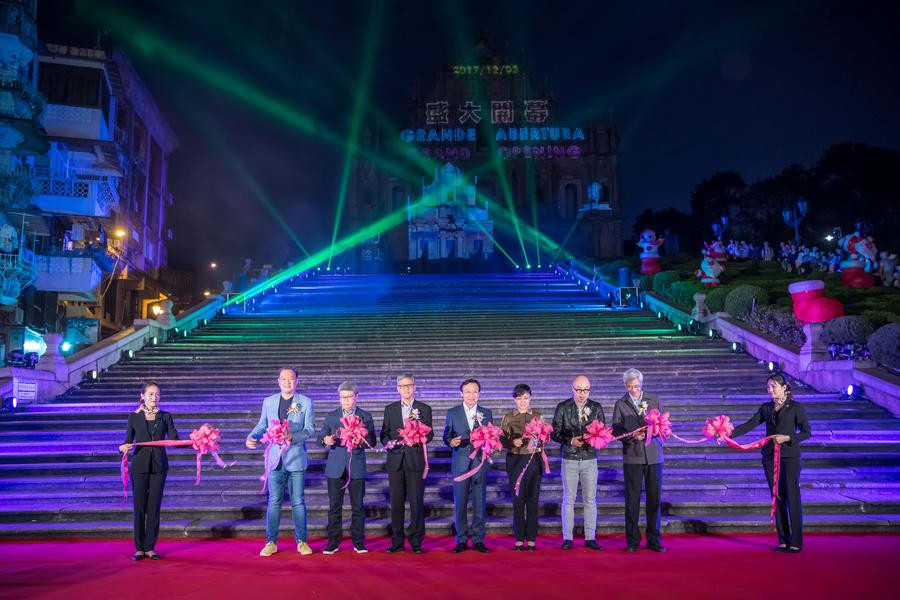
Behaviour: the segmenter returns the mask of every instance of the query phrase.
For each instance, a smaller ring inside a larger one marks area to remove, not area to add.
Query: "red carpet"
[[[336,555],[322,556],[323,540],[311,541],[316,554],[300,558],[290,540],[282,539],[278,555],[265,559],[257,556],[263,540],[162,540],[156,547],[165,560],[131,562],[132,544],[124,540],[42,541],[5,542],[0,545],[0,598],[65,598],[69,600],[112,598],[170,599],[203,597],[209,600],[259,597],[345,599],[415,598],[419,600],[485,598],[575,598],[603,600],[617,598],[666,600],[676,598],[729,600],[771,598],[873,598],[891,594],[900,544],[898,535],[806,535],[806,548],[799,556],[772,552],[773,535],[714,536],[672,535],[663,539],[670,552],[661,555],[644,550],[632,555],[622,552],[623,536],[601,538],[605,552],[589,551],[579,546],[568,552],[559,551],[559,536],[541,536],[536,553],[514,553],[510,537],[489,537],[487,543],[495,552],[485,555],[471,551],[458,555],[450,554],[453,539],[426,539],[426,555],[386,555],[387,539],[370,540],[368,555],[356,555],[347,540]]]

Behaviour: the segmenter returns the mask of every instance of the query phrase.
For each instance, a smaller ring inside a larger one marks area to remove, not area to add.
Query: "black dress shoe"
[[[526,545],[527,551],[533,552],[536,551],[536,545],[532,544],[533,545]]]
[[[162,559],[161,555],[158,554],[154,552],[153,554],[147,553],[146,556],[152,560],[160,560]]]
[[[524,551],[526,550],[525,546],[521,544],[518,544],[514,546],[514,551]]]
[[[802,552],[802,547],[798,547],[790,546],[785,550],[788,553],[792,553],[794,554]]]
[[[647,546],[647,549],[659,553],[663,553],[668,552],[666,548],[660,545],[651,545]]]
[[[562,551],[563,550],[570,550],[574,547],[571,540],[564,540],[561,546]]]
[[[455,547],[452,550],[453,553],[460,553],[466,551],[468,548],[466,544],[464,543],[457,543]]]
[[[415,554],[423,554],[425,553],[424,549],[420,546],[413,546],[411,551]]]
[[[401,544],[392,544],[387,550],[388,553],[392,553],[403,552],[405,547]]]
[[[788,545],[779,545],[771,549],[774,551],[777,552],[787,552],[788,547],[786,546]]]
[[[487,548],[483,542],[478,542],[473,544],[473,549],[476,550],[481,553],[489,553],[492,551],[488,548]]]
[[[589,549],[596,550],[603,550],[603,546],[599,545],[595,540],[588,540],[586,541],[585,542],[585,547]]]
[[[132,555],[131,559],[134,561],[139,561],[144,559],[146,555],[142,552],[136,552],[136,553]]]
[[[639,547],[635,546],[628,545],[624,550],[625,552],[632,553],[637,552],[638,548]]]

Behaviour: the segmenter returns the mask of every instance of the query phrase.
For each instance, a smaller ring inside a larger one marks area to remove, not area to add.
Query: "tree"
[[[690,198],[691,215],[704,230],[708,230],[712,223],[724,215],[730,218],[739,208],[740,195],[746,190],[747,185],[742,176],[735,171],[718,171],[709,178],[702,180],[695,188]],[[711,232],[703,235],[712,236]]]

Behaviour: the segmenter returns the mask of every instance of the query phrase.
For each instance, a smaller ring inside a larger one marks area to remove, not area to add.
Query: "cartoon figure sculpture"
[[[660,272],[658,248],[663,244],[664,239],[657,239],[654,231],[650,229],[645,229],[641,234],[637,245],[641,250],[640,256],[641,260],[641,273],[646,275],[653,274]]]
[[[715,258],[706,252],[704,252],[705,256],[701,262],[699,269],[695,271],[695,276],[699,277],[703,285],[714,287],[719,283],[718,276],[726,269]]]
[[[801,322],[824,322],[843,315],[843,304],[836,299],[824,297],[824,281],[818,280],[797,281],[787,286],[792,298],[794,315]]]
[[[728,256],[724,244],[719,240],[714,240],[713,242],[708,244],[704,242],[705,248],[703,254],[712,258],[725,268],[723,264],[727,262]]]
[[[864,258],[874,265],[877,254],[877,250],[872,239],[861,235],[859,231],[855,231],[854,233],[843,237],[838,241],[838,246],[849,253],[849,257],[841,263],[841,282],[845,287],[858,288],[869,288],[874,286],[876,278],[870,273],[866,273]]]

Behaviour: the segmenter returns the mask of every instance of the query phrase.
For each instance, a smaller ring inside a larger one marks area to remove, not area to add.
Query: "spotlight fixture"
[[[60,348],[59,348],[62,353],[66,353],[70,351],[72,349],[72,345],[69,341],[65,341],[60,344]]]
[[[0,412],[12,412],[16,410],[18,402],[16,396],[8,397],[2,399],[2,404],[0,404]]]
[[[767,370],[771,373],[775,373],[780,372],[780,364],[777,362],[772,361],[768,361],[767,364]]]
[[[159,337],[155,336],[151,338],[151,345],[155,346],[158,345],[158,338]]]
[[[735,341],[731,343],[731,351],[734,353],[742,353],[743,351],[743,347],[741,343],[736,341]]]
[[[684,326],[680,323],[678,323],[676,327],[678,332],[681,333],[684,331]]]
[[[663,314],[661,311],[657,311],[657,318],[658,320],[662,320],[663,316]]]
[[[856,400],[862,398],[863,394],[863,387],[858,384],[848,384],[842,397],[843,399]]]
[[[714,328],[710,328],[707,333],[707,336],[711,339],[716,339],[718,336],[718,332]]]
[[[99,372],[95,369],[91,370],[83,371],[82,378],[83,382],[89,383],[98,381],[99,376]]]

